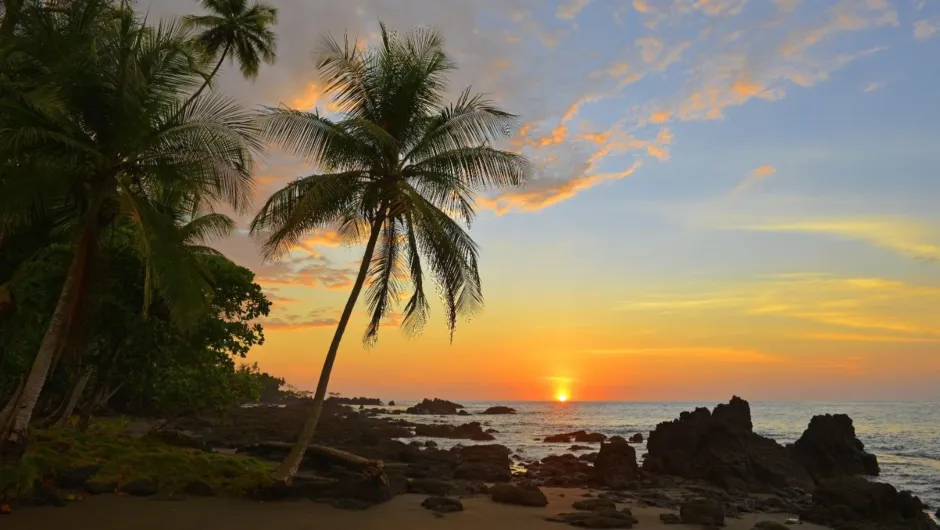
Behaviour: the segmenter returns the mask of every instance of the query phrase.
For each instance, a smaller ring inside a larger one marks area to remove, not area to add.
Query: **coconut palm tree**
[[[196,98],[183,110],[183,102],[207,75],[193,66],[200,63],[191,46],[192,36],[182,23],[170,22],[149,26],[141,22],[133,11],[108,0],[87,0],[65,3],[55,10],[43,9],[43,0],[28,0],[20,13],[19,28],[11,40],[12,51],[3,58],[0,94],[0,242],[43,222],[74,242],[75,249],[57,303],[28,376],[5,426],[0,426],[0,456],[16,460],[25,450],[28,423],[53,361],[69,339],[73,320],[87,298],[89,277],[102,235],[120,225],[131,225],[150,283],[181,324],[208,310],[209,285],[198,271],[197,257],[187,249],[187,237],[172,217],[161,210],[161,198],[171,194],[188,211],[196,212],[215,204],[227,204],[243,212],[252,190],[252,156],[262,146],[254,115],[231,100],[217,94]]]
[[[495,187],[523,185],[531,168],[523,156],[494,148],[492,142],[509,136],[516,118],[467,89],[449,106],[444,101],[448,73],[456,68],[443,49],[441,35],[432,29],[419,29],[401,36],[381,26],[381,46],[367,50],[326,37],[318,51],[318,68],[342,116],[338,120],[286,108],[268,109],[263,128],[267,136],[281,147],[316,164],[322,173],[299,178],[271,196],[253,221],[252,232],[266,236],[262,251],[267,259],[284,255],[309,232],[336,228],[351,241],[365,241],[365,249],[357,275],[326,356],[310,414],[296,445],[276,473],[279,479],[290,482],[316,428],[337,352],[358,297],[367,282],[366,299],[371,316],[363,340],[369,345],[376,340],[380,324],[409,286],[403,279],[410,280],[411,294],[403,309],[403,330],[413,334],[424,326],[429,310],[424,278],[426,268],[441,289],[452,338],[458,315],[470,315],[482,306],[483,299],[478,271],[478,248],[462,227],[474,218],[474,193]]]
[[[198,97],[211,82],[227,57],[239,64],[242,75],[250,79],[257,77],[261,62],[273,64],[276,58],[276,37],[270,27],[276,23],[277,9],[267,4],[259,3],[249,4],[247,0],[202,0],[202,7],[211,14],[199,16],[193,15],[183,18],[187,24],[202,30],[197,37],[197,41],[210,57],[218,57],[215,67],[192,97]]]

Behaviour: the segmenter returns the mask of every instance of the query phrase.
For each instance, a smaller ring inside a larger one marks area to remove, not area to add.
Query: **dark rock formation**
[[[638,521],[627,508],[621,511],[613,509],[593,512],[586,512],[564,513],[554,516],[546,518],[546,521],[565,523],[575,527],[599,529],[612,528],[632,528]]]
[[[630,443],[643,443],[644,439],[643,435],[640,433],[636,433],[630,437],[629,440]]]
[[[440,513],[452,513],[461,511],[465,508],[460,500],[446,497],[429,497],[421,503],[421,507]]]
[[[590,465],[571,454],[550,455],[537,462],[530,464],[526,477],[533,480],[542,485],[556,487],[575,487],[584,486],[588,480],[588,475],[592,469]]]
[[[547,443],[569,443],[573,442],[582,443],[600,443],[607,439],[605,435],[598,433],[588,433],[585,431],[581,430],[575,432],[546,436],[543,441]]]
[[[683,524],[707,525],[724,526],[724,513],[723,508],[720,503],[712,499],[696,499],[682,504],[680,508],[680,512],[679,516]]]
[[[405,412],[411,414],[456,415],[459,410],[465,408],[461,404],[435,398],[433,400],[425,399],[413,406],[407,408]]]
[[[637,480],[638,468],[635,450],[622,437],[614,436],[602,445],[595,459],[591,476],[592,480],[600,485],[617,489],[629,488]]]
[[[157,485],[152,481],[144,479],[138,479],[122,486],[120,489],[125,493],[132,496],[151,496],[158,493]]]
[[[458,480],[453,481],[429,478],[420,478],[416,479],[409,479],[407,483],[407,492],[435,496],[446,496],[469,495],[484,494],[488,493],[488,488],[483,482]]]
[[[828,479],[856,475],[879,475],[879,467],[876,456],[865,451],[864,445],[856,436],[852,419],[844,414],[827,414],[813,417],[800,438],[792,445],[792,450],[817,482]]]
[[[100,469],[100,465],[89,465],[70,469],[60,473],[56,477],[56,485],[61,488],[66,489],[78,489],[83,488],[86,484]]]
[[[510,468],[511,462],[509,456],[512,452],[504,446],[495,444],[477,445],[459,448],[459,461],[453,476],[458,479],[475,480],[487,482],[509,482],[512,477]]]
[[[182,493],[189,495],[206,497],[215,496],[217,492],[213,486],[201,480],[196,480],[186,484],[182,489]]]
[[[659,518],[662,523],[667,525],[680,524],[681,520],[677,514],[671,513],[663,513],[659,515]]]
[[[488,408],[480,414],[489,415],[496,415],[515,414],[517,413],[516,409],[510,407],[504,406],[494,406]]]
[[[379,398],[357,397],[346,397],[332,396],[327,398],[326,402],[329,403],[344,405],[362,405],[383,406],[384,404]]]
[[[492,435],[485,432],[479,422],[473,422],[457,426],[440,424],[428,425],[420,424],[415,426],[415,435],[420,436],[457,439],[467,439],[477,441],[490,441],[495,439]]]
[[[573,445],[567,449],[570,451],[579,451],[592,450],[593,448],[589,446],[575,445]]]
[[[491,489],[492,501],[500,503],[536,507],[542,507],[547,506],[548,502],[547,498],[538,487],[529,485],[496,484]]]
[[[468,411],[464,410],[459,410],[457,414],[457,415],[462,416],[469,416],[470,414]]]
[[[117,489],[117,483],[113,481],[101,481],[93,478],[84,484],[84,490],[93,495],[98,495],[112,493]]]
[[[388,402],[388,406],[396,406],[395,401],[394,402],[393,400]]]
[[[595,511],[604,510],[616,510],[616,503],[610,499],[600,498],[595,498],[573,502],[573,508],[577,510]]]
[[[812,506],[801,514],[802,520],[830,526],[838,529],[867,530],[899,530],[903,529],[920,530],[934,530],[938,528],[923,511],[925,507],[917,497],[906,491],[898,492],[891,484],[871,482],[861,477],[848,477],[822,483],[814,492],[812,498]]]
[[[711,412],[705,408],[698,408],[691,412],[682,412],[677,420],[660,423],[647,439],[648,452],[643,464],[644,471],[669,474],[685,478],[704,479],[727,489],[768,491],[774,488],[796,487],[808,490],[813,487],[813,481],[802,465],[794,459],[790,451],[772,440],[755,434],[752,429],[749,404],[736,396],[727,404],[720,404]]]

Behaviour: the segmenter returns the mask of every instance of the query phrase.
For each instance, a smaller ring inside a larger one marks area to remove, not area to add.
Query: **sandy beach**
[[[3,530],[32,530],[40,528],[55,528],[59,530],[121,530],[131,527],[141,530],[204,530],[208,528],[224,528],[228,530],[256,530],[260,528],[276,528],[284,530],[319,528],[354,528],[358,530],[428,530],[442,528],[457,530],[515,530],[572,528],[567,525],[545,521],[545,517],[574,510],[570,506],[587,490],[543,488],[550,504],[542,509],[498,504],[484,496],[462,499],[465,508],[463,512],[439,516],[421,507],[425,495],[401,495],[386,503],[361,511],[341,510],[328,505],[309,501],[261,503],[243,500],[215,498],[191,498],[179,501],[163,501],[108,495],[95,497],[60,508],[21,508],[1,521]],[[659,518],[664,509],[631,507],[639,523],[633,527],[638,529],[685,528],[702,528],[694,525],[663,525]],[[726,528],[730,530],[751,530],[758,521],[784,522],[788,516],[784,514],[745,514],[741,519],[726,519]],[[809,523],[798,527],[804,530],[819,530],[827,528]]]

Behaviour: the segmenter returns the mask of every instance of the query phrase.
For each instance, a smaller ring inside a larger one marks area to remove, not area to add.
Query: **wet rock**
[[[216,489],[211,485],[201,480],[196,480],[188,483],[181,489],[182,493],[189,495],[208,497],[217,495]]]
[[[454,472],[454,478],[472,480],[478,480],[486,482],[508,482],[512,479],[511,471],[510,450],[504,446],[496,444],[466,446],[459,449],[459,462]]]
[[[487,428],[484,432],[488,434],[494,434],[499,432],[498,430],[491,428]]]
[[[600,443],[607,439],[605,435],[598,433],[591,433],[582,430],[574,432],[547,436],[542,440],[547,443],[569,443],[573,442],[584,443]]]
[[[120,490],[129,495],[134,496],[148,496],[155,495],[158,491],[157,485],[152,481],[145,479],[138,479],[122,486]]]
[[[529,485],[496,484],[490,490],[493,501],[500,503],[534,507],[542,507],[547,506],[548,502],[547,498],[538,487]]]
[[[616,503],[609,499],[599,498],[598,498],[584,500],[573,502],[573,508],[577,510],[593,511],[606,510],[616,510]]]
[[[690,412],[682,412],[677,420],[660,423],[647,439],[648,453],[643,464],[643,470],[653,473],[663,473],[689,479],[703,479],[729,490],[768,492],[774,489],[794,486],[809,490],[813,487],[812,479],[805,469],[786,448],[753,432],[749,404],[735,395],[729,403],[716,406],[712,412],[705,408],[698,408]]]
[[[591,463],[595,462],[598,455],[597,451],[591,453],[583,454],[578,457],[578,459],[583,461],[586,462]]]
[[[62,507],[66,505],[66,501],[61,494],[54,489],[46,485],[38,484],[27,498],[23,499],[24,503],[35,506],[43,506]]]
[[[677,514],[671,513],[663,513],[659,515],[660,521],[664,524],[670,525],[675,524],[681,524],[681,519]]]
[[[844,414],[814,416],[800,438],[793,444],[792,450],[817,482],[833,478],[856,475],[878,475],[880,471],[876,456],[865,451],[864,445],[856,436],[852,419]]]
[[[546,521],[565,523],[575,527],[600,529],[609,528],[631,528],[639,521],[628,511],[607,510],[598,512],[587,512],[565,513],[546,518]]]
[[[467,411],[465,410],[462,410],[458,411],[457,415],[462,416],[468,416],[471,414]]]
[[[396,406],[395,403],[395,401],[389,401],[388,404],[388,406]]]
[[[593,448],[589,446],[575,445],[573,445],[567,449],[570,451],[579,451],[592,450]]]
[[[493,406],[495,407],[490,407],[485,410],[480,414],[489,415],[496,415],[515,414],[517,413],[516,409],[510,407],[504,406]]]
[[[629,440],[630,443],[643,443],[644,439],[643,435],[640,433],[636,433],[630,437]]]
[[[92,465],[88,466],[84,466],[71,469],[58,474],[56,478],[56,483],[58,487],[66,489],[78,489],[83,487],[100,469],[100,465]]]
[[[483,431],[482,426],[479,422],[472,422],[458,426],[438,424],[426,425],[420,424],[415,426],[415,435],[420,436],[457,439],[467,439],[477,441],[490,441],[495,439],[492,435]]]
[[[191,448],[205,451],[209,451],[210,447],[206,440],[191,433],[179,430],[155,430],[147,433],[143,439],[154,441],[177,447]]]
[[[345,405],[357,405],[361,406],[365,405],[376,406],[382,406],[383,404],[382,400],[378,398],[360,397],[348,397],[332,396],[326,399],[326,403]]]
[[[429,440],[425,442],[424,446],[430,448],[434,448],[438,447],[438,444],[435,442],[431,440]]]
[[[753,530],[793,530],[784,524],[772,521],[760,521],[754,525]]]
[[[720,526],[724,526],[724,514],[723,507],[717,501],[710,499],[696,499],[682,504],[680,508],[680,519],[683,524],[711,525]]]
[[[464,507],[461,501],[457,499],[445,497],[429,497],[421,503],[421,507],[440,513],[451,513],[463,511]]]
[[[800,515],[802,520],[840,528],[876,528],[880,530],[909,529],[924,530],[938,528],[924,511],[925,506],[917,497],[906,491],[898,492],[891,484],[871,482],[861,477],[848,477],[822,483],[813,493],[811,506]]]
[[[597,483],[607,487],[618,488],[626,488],[638,478],[638,467],[635,449],[626,442],[622,437],[614,436],[608,441],[602,444],[593,466],[592,479]]]
[[[411,407],[407,408],[405,412],[411,414],[456,415],[459,410],[465,408],[461,404],[435,398],[433,400],[429,399],[424,399],[419,403]]]

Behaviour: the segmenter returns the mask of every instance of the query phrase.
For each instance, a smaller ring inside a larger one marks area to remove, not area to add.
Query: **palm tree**
[[[194,99],[184,110],[183,101],[207,75],[192,66],[200,61],[192,54],[191,35],[184,25],[173,22],[145,26],[130,9],[102,0],[63,3],[58,10],[43,9],[43,0],[28,0],[20,13],[19,29],[11,40],[12,52],[4,58],[0,96],[0,242],[44,222],[61,236],[71,238],[75,249],[56,306],[28,376],[5,426],[0,425],[0,456],[17,460],[26,448],[28,423],[53,361],[74,332],[72,323],[87,299],[89,277],[102,236],[120,224],[132,227],[149,281],[180,323],[188,322],[208,309],[209,286],[198,270],[197,257],[187,249],[187,235],[162,208],[163,197],[172,196],[179,207],[195,213],[214,204],[227,204],[244,212],[252,189],[252,154],[263,147],[254,115],[229,99],[216,94]]]
[[[198,97],[214,78],[227,57],[233,62],[237,61],[243,76],[250,79],[257,77],[261,62],[273,64],[276,58],[276,36],[269,27],[276,23],[277,9],[267,4],[257,3],[249,4],[247,0],[202,0],[202,7],[212,14],[200,16],[191,15],[184,18],[187,24],[203,30],[197,37],[197,41],[210,57],[218,57],[217,63],[205,81],[193,95],[191,99]]]
[[[466,89],[453,104],[445,105],[446,74],[456,67],[443,50],[441,35],[432,29],[419,29],[400,36],[381,26],[381,46],[367,51],[326,37],[318,51],[318,68],[343,117],[337,122],[320,115],[283,108],[268,110],[264,125],[266,136],[284,148],[317,164],[323,173],[299,178],[271,196],[252,223],[252,232],[267,235],[262,251],[267,259],[285,254],[309,232],[336,227],[351,240],[365,240],[365,250],[357,275],[326,356],[310,414],[294,448],[275,474],[288,483],[296,472],[318,422],[337,351],[355,305],[367,280],[366,298],[371,316],[363,341],[368,344],[375,342],[381,321],[405,293],[404,277],[410,279],[412,290],[404,309],[403,329],[408,333],[421,331],[429,312],[424,280],[425,266],[439,285],[446,309],[451,338],[458,315],[470,315],[482,306],[483,299],[477,267],[479,249],[462,227],[474,218],[474,193],[494,187],[523,185],[531,168],[525,157],[491,147],[492,142],[509,136],[516,118]]]

